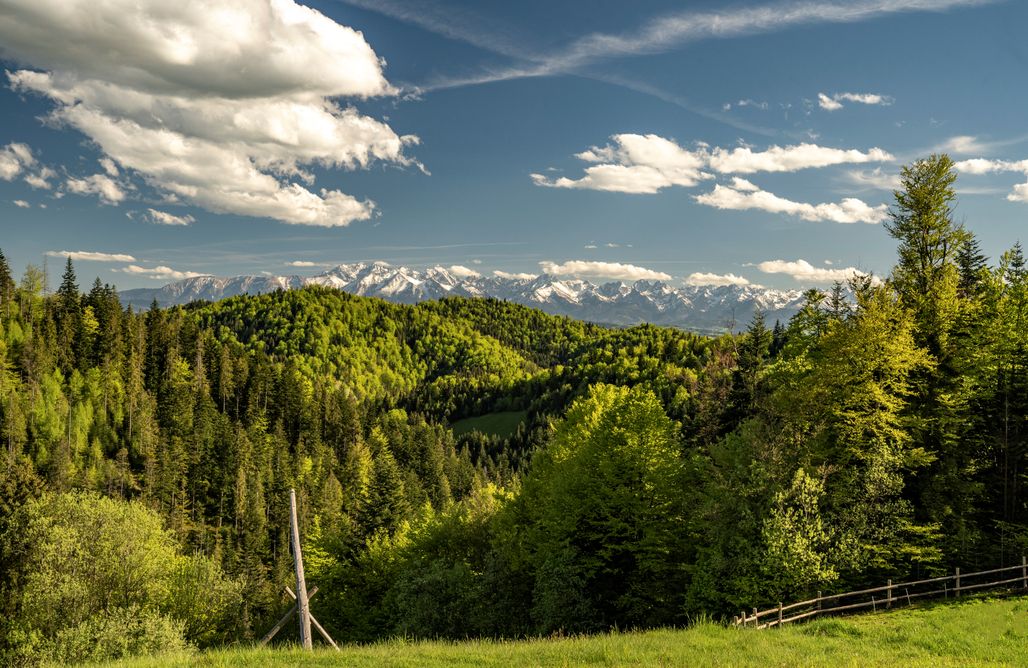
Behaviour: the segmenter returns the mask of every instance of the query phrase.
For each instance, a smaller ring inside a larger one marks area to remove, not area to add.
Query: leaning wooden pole
[[[304,574],[297,516],[297,507],[295,489],[290,489],[290,507],[291,539],[294,558],[296,579],[297,611],[299,619],[301,645],[306,649],[312,649],[311,624],[308,597]]]

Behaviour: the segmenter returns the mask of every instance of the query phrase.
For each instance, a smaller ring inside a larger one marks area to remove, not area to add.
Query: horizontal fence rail
[[[819,592],[817,597],[760,611],[754,607],[750,613],[744,611],[733,619],[733,626],[750,626],[761,629],[774,627],[819,616],[863,609],[889,609],[899,605],[909,605],[916,599],[932,597],[959,597],[964,593],[990,588],[1018,586],[1028,590],[1028,557],[1022,557],[1020,565],[961,574],[960,568],[956,568],[954,574],[909,582],[893,583],[891,579],[883,586],[824,596]],[[983,582],[978,580],[987,576],[999,577]],[[1017,570],[1017,576],[1011,576]]]

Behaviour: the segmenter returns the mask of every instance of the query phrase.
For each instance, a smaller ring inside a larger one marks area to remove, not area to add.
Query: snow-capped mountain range
[[[422,270],[376,262],[343,264],[314,276],[240,276],[228,278],[205,276],[186,279],[158,288],[131,289],[121,293],[123,301],[138,308],[147,308],[155,299],[162,307],[200,300],[213,301],[242,294],[255,294],[314,285],[340,289],[349,293],[408,304],[450,296],[489,297],[510,301],[541,309],[546,312],[604,324],[629,325],[645,322],[709,332],[744,328],[757,308],[764,312],[769,323],[790,318],[802,304],[802,291],[772,289],[759,286],[677,286],[661,281],[610,282],[598,284],[585,280],[543,274],[533,278],[486,276],[464,272],[456,273],[440,266]]]

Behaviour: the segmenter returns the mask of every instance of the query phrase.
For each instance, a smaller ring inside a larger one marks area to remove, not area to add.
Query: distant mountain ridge
[[[315,285],[339,289],[352,294],[408,304],[450,296],[498,298],[534,307],[549,313],[594,322],[615,325],[631,325],[645,322],[709,332],[743,328],[757,309],[762,310],[769,322],[789,320],[802,305],[802,290],[780,290],[756,286],[675,286],[663,281],[638,280],[633,283],[616,281],[598,284],[589,281],[543,274],[533,279],[491,276],[461,275],[439,266],[421,270],[375,262],[342,264],[315,276],[239,276],[227,278],[204,276],[186,279],[157,288],[144,288],[122,291],[121,300],[138,308],[146,308],[155,300],[163,307],[200,300],[215,301],[233,296],[294,289]]]

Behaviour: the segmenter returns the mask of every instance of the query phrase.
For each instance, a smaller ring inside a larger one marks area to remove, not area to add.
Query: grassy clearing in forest
[[[845,618],[825,619],[775,630],[733,629],[705,622],[685,630],[662,630],[565,638],[518,641],[414,642],[398,640],[363,646],[346,646],[339,652],[321,648],[309,655],[295,648],[261,649],[240,648],[187,655],[140,659],[114,664],[123,668],[166,667],[344,666],[363,667],[503,666],[761,666],[920,666],[938,668],[949,666],[1028,666],[1028,597],[995,600],[982,599]]]
[[[527,415],[527,411],[508,411],[504,412],[497,412],[476,417],[464,419],[454,422],[451,426],[452,430],[455,435],[478,431],[484,434],[497,436],[504,438],[510,436],[525,419]]]

